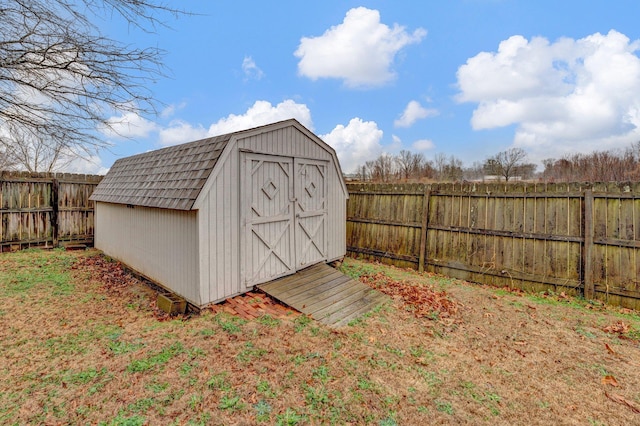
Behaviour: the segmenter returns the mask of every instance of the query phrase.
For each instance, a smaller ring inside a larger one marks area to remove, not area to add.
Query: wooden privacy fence
[[[92,244],[94,232],[94,205],[88,198],[103,176],[59,173],[0,172],[0,252],[35,246],[55,247],[63,243],[77,243]]]
[[[605,184],[464,184],[348,184],[350,196],[347,211],[347,252],[402,266],[434,272],[475,282],[540,291],[549,289],[583,295],[589,299],[599,299],[614,305],[640,309],[640,183]]]

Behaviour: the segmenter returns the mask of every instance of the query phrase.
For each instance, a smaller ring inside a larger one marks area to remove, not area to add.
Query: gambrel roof
[[[161,149],[117,160],[94,191],[90,199],[96,201],[151,207],[181,210],[190,210],[217,162],[222,152],[233,134],[227,134]]]
[[[257,132],[266,131],[280,127],[293,126],[302,131],[330,152],[334,159],[339,172],[339,164],[334,150],[294,119],[291,119],[271,124],[156,150],[120,159],[116,161],[89,198],[94,201],[158,208],[181,210],[192,210],[197,199],[226,147],[233,138]]]

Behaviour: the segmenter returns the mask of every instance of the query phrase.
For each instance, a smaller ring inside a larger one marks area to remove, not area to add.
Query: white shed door
[[[249,153],[243,153],[241,169],[241,197],[243,201],[241,212],[244,229],[241,265],[243,266],[242,274],[245,285],[249,287],[295,271],[294,212],[294,179],[293,160],[289,158]]]
[[[301,268],[327,259],[327,234],[328,230],[327,223],[327,163],[313,160],[295,159],[295,183],[296,217],[295,235],[297,268]]]

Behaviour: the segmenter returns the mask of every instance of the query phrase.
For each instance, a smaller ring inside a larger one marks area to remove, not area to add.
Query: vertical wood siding
[[[239,161],[238,152],[235,148],[230,153],[205,196],[201,205],[198,218],[200,239],[199,244],[200,286],[202,304],[214,303],[247,291],[240,281],[240,264],[241,260],[240,249],[239,170]]]
[[[198,250],[197,212],[140,207],[127,207],[126,205],[97,202],[96,207],[96,227],[95,246],[109,256],[117,259],[161,285],[182,296],[193,304],[200,305]]]

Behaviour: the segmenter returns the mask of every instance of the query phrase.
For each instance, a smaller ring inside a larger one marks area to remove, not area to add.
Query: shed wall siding
[[[239,235],[240,223],[239,200],[239,163],[238,152],[235,148],[228,156],[202,200],[199,217],[200,237],[200,265],[202,289],[202,304],[214,303],[247,291],[240,283],[240,244]]]
[[[246,149],[261,153],[292,157],[323,160],[329,161],[332,160],[331,154],[293,126],[283,128],[238,140],[238,148],[242,149]]]
[[[125,263],[132,268],[197,305],[201,305],[201,298],[199,293],[197,212],[141,207],[129,208],[124,205],[100,202],[96,204],[96,223],[95,246],[106,254]]]
[[[336,260],[345,256],[346,252],[346,210],[347,194],[343,192],[342,176],[338,174],[335,167],[330,167],[328,175],[328,233],[328,261]]]

